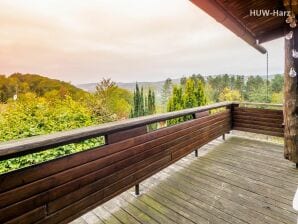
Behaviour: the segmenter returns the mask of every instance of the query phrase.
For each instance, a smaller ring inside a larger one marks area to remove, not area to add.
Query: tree
[[[198,80],[196,89],[195,90],[195,94],[197,102],[196,105],[199,106],[206,105],[207,101],[204,89],[204,85],[201,80]]]
[[[187,78],[183,76],[180,80],[180,84],[182,87],[183,88],[184,88],[187,80]]]
[[[149,96],[144,99],[148,99],[146,101],[148,102],[146,110],[147,110],[147,114],[150,115],[155,113],[156,112],[155,101],[155,95],[154,91],[152,91],[149,87],[148,95]]]
[[[167,111],[174,111],[183,109],[184,105],[183,96],[183,94],[181,86],[175,85],[173,89],[173,91],[172,95],[169,100],[167,106]]]
[[[194,79],[190,78],[186,80],[186,81],[184,89],[180,86],[174,86],[172,95],[169,100],[167,106],[167,110],[170,111],[174,111],[189,108],[200,106],[206,104],[206,98],[204,90],[204,86],[200,80],[197,80],[197,85],[195,85],[195,83]],[[191,119],[193,117],[187,116],[179,118],[169,120],[167,124],[174,124],[187,120]]]
[[[271,99],[271,103],[273,103],[282,104],[283,102],[283,92],[278,92],[280,93],[272,93]]]
[[[166,110],[166,105],[168,101],[172,91],[173,86],[172,81],[169,77],[168,79],[166,79],[162,87],[162,100],[161,98],[162,106],[163,104]]]
[[[196,93],[195,84],[193,79],[187,79],[185,86],[184,92],[183,95],[183,108],[191,108],[197,106],[198,102],[196,95]]]
[[[271,82],[271,86],[272,92],[277,93],[281,92],[283,90],[284,80],[282,75],[278,74],[276,75],[275,75]]]
[[[79,100],[88,96],[89,94],[81,89],[78,88],[68,83],[34,74],[27,74],[15,73],[7,77],[3,75],[0,75],[0,102],[6,103],[8,99],[12,98],[16,93],[21,94],[30,93],[28,92],[34,93],[38,96],[42,97],[49,92],[53,90],[63,90],[64,95],[63,97],[69,96],[75,100]]]
[[[130,113],[132,101],[132,96],[130,92],[124,89],[118,87],[115,82],[110,79],[104,79],[97,84],[96,89],[95,96],[95,100],[92,105],[92,109],[97,115],[106,117],[110,116],[114,120],[128,118]]]
[[[155,99],[155,95],[154,91],[149,88],[148,92],[149,93],[144,96],[143,86],[140,92],[139,87],[137,83],[136,82],[136,87],[134,93],[133,102],[133,108],[131,111],[130,117],[136,117],[153,114],[156,112]]]
[[[219,97],[219,100],[222,101],[239,101],[241,100],[241,96],[239,90],[232,90],[228,88],[225,88],[221,93]]]

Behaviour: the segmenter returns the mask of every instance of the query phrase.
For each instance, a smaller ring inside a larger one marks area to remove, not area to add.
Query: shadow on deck
[[[71,222],[72,224],[85,223],[91,224],[98,223],[234,223],[268,223],[272,224],[279,223],[296,223],[297,215],[292,207],[292,201],[298,184],[298,171],[293,164],[283,158],[283,146],[276,144],[229,135],[225,142],[219,138],[202,147],[198,158],[191,154],[146,180],[140,184],[141,196],[135,196],[133,188],[129,190]]]

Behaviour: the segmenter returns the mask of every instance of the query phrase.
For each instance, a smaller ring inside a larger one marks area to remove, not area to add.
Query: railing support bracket
[[[138,195],[140,194],[139,189],[139,184],[136,184],[135,187],[135,194]]]

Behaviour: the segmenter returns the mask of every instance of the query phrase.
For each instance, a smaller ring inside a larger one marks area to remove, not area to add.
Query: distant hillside
[[[68,94],[75,98],[79,98],[81,95],[86,93],[85,91],[69,83],[54,79],[52,79],[42,76],[34,74],[26,74],[16,73],[9,76],[0,75],[0,102],[6,102],[6,100],[13,97],[16,93],[19,94],[29,92],[33,92],[38,96],[42,96],[47,93],[51,91],[56,90],[61,92],[61,94]]]
[[[139,86],[144,86],[142,87],[146,89],[149,88],[149,87],[155,90],[159,93],[161,92],[163,84],[165,80],[164,81],[150,82],[138,82]],[[77,85],[77,87],[89,92],[94,92],[96,87],[97,83],[89,83],[85,84],[81,84]],[[121,82],[117,83],[117,85],[122,88],[126,89],[130,91],[133,91],[135,88],[136,83],[135,82],[131,83],[126,83]],[[175,85],[176,84],[180,83],[180,79],[172,79],[172,81]],[[276,75],[269,75],[269,80],[271,80]],[[260,76],[264,79],[266,79],[266,76]],[[248,76],[245,76],[245,81],[247,80]],[[216,76],[215,74],[214,76]],[[206,76],[205,78],[207,78]]]
[[[157,92],[161,92],[164,81],[158,81],[156,82],[138,82],[139,86],[143,86],[144,89],[146,89],[150,88],[156,91]],[[80,84],[76,86],[86,91],[93,92],[95,91],[95,86],[96,88],[97,83],[89,83],[85,84]],[[130,91],[134,91],[136,84],[135,82],[131,83],[127,83],[120,82],[116,83],[119,87],[126,89]],[[180,82],[180,79],[172,79],[173,83],[175,83],[175,84]]]

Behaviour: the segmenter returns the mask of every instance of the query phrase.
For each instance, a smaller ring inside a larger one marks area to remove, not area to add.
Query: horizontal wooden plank
[[[252,108],[242,107],[235,107],[234,110],[236,112],[238,111],[243,112],[263,114],[272,114],[279,115],[283,116],[283,111],[281,110],[265,109]]]
[[[34,223],[46,217],[46,210],[45,206],[44,206],[37,208],[29,212],[17,217],[5,223],[8,224],[23,224]]]
[[[268,127],[283,128],[283,124],[282,123],[272,122],[261,121],[255,120],[248,118],[243,119],[235,118],[232,120],[236,123],[244,123],[248,124],[264,126]]]
[[[234,122],[233,124],[236,126],[241,127],[254,129],[263,130],[268,131],[266,130],[270,131],[284,133],[283,128],[277,127],[270,127],[262,125],[251,124],[242,122]]]
[[[134,128],[109,134],[106,137],[107,144],[111,144],[127,139],[132,138],[137,136],[142,135],[147,133],[147,126],[142,126],[140,127]]]
[[[195,113],[195,118],[199,118],[204,117],[209,115],[209,111],[203,111],[205,112],[201,112]]]
[[[284,135],[283,133],[277,132],[268,131],[256,129],[247,128],[236,126],[234,126],[233,129],[236,130],[247,132],[251,132],[254,133],[267,135],[279,137],[283,137]]]
[[[277,123],[283,123],[283,118],[268,118],[257,116],[252,116],[247,114],[241,115],[237,114],[233,114],[233,119],[247,120],[251,120],[256,121],[272,123],[272,122]]]
[[[284,133],[283,128],[278,128],[265,126],[252,124],[242,123],[244,122],[238,123],[239,122],[234,122],[234,126],[242,127],[247,128],[262,130],[267,131],[271,131],[275,132]]]
[[[274,119],[282,119],[283,117],[282,115],[276,114],[256,113],[258,112],[252,113],[254,112],[237,111],[234,111],[233,114],[236,115],[241,115],[255,117],[267,118]]]

